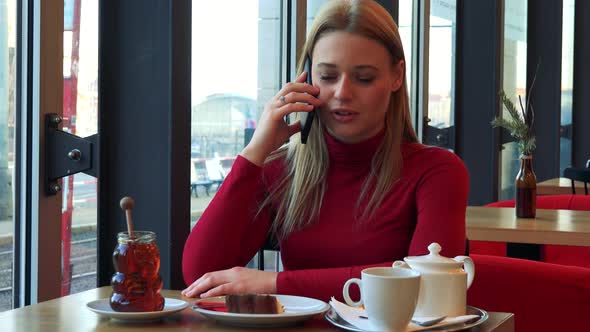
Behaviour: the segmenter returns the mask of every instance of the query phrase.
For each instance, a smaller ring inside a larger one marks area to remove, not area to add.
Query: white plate
[[[473,321],[468,322],[444,327],[433,328],[424,330],[420,330],[425,332],[428,331],[450,332],[457,331],[462,331],[481,324],[487,320],[489,316],[486,311],[472,306],[467,306],[466,310],[466,314],[471,315],[471,314],[480,316],[480,318],[473,322]],[[331,309],[325,315],[326,320],[332,324],[340,328],[348,331],[357,332],[367,332],[351,324],[342,318],[337,314],[335,310]]]
[[[195,304],[193,309],[205,316],[227,325],[254,327],[271,327],[292,325],[306,320],[316,315],[326,312],[329,308],[328,304],[320,300],[304,297],[285,295],[274,295],[285,309],[285,313],[275,314],[246,314],[222,312],[204,309]],[[221,296],[202,299],[198,300],[204,302],[224,302],[225,298]]]
[[[92,301],[87,304],[88,309],[103,317],[106,317],[119,320],[132,322],[149,321],[157,320],[164,317],[180,311],[188,307],[189,303],[185,301],[171,298],[165,298],[165,304],[162,311],[140,312],[119,312],[115,311],[110,307],[109,298]]]

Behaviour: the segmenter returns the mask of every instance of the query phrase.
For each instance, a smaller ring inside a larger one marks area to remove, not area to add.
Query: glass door
[[[97,133],[98,129],[98,17],[98,0],[65,0],[64,6],[63,49],[63,115],[62,130],[71,134],[82,137],[88,137]],[[63,296],[96,287],[97,251],[96,235],[97,207],[97,178],[84,173],[79,173],[62,178],[61,249],[62,247],[61,295]]]
[[[91,154],[76,152],[55,153],[56,138],[70,135],[88,136],[96,133],[97,77],[97,14],[98,0],[46,0],[40,1],[0,0],[0,85],[0,98],[0,225],[0,311],[52,299],[96,286],[96,179],[68,169],[70,163],[87,162]],[[63,166],[71,176],[62,178],[54,176],[59,170]]]
[[[14,229],[14,192],[13,188],[15,151],[15,140],[16,68],[16,0],[0,0],[0,312],[11,309],[13,300]]]

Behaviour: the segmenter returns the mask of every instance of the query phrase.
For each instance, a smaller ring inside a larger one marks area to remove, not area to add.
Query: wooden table
[[[590,246],[590,211],[554,210],[537,209],[535,219],[516,218],[514,208],[470,207],[466,210],[466,230],[468,240],[507,242],[507,256],[539,260],[540,254],[539,244]]]
[[[0,330],[5,331],[27,332],[46,331],[74,331],[78,332],[91,331],[106,331],[110,332],[125,331],[209,331],[221,332],[255,331],[259,329],[230,327],[215,323],[189,308],[156,322],[146,323],[123,323],[100,317],[86,308],[86,303],[97,299],[106,298],[110,295],[111,288],[108,286],[21,308],[0,313]],[[514,332],[514,315],[507,313],[500,313],[490,312],[490,317],[486,322],[470,330],[474,332]],[[321,314],[299,326],[280,328],[265,329],[264,331],[313,331],[317,332],[342,331],[325,320]],[[179,291],[162,291],[165,297],[176,298],[194,302],[194,299],[189,299],[181,296]]]
[[[559,195],[572,194],[571,187],[571,180],[567,178],[553,178],[537,183],[537,195]],[[575,181],[576,194],[584,194],[584,182]]]
[[[543,244],[590,246],[590,211],[556,210],[537,209],[535,219],[516,218],[514,208],[469,207],[466,212],[466,227],[468,239],[473,240]]]

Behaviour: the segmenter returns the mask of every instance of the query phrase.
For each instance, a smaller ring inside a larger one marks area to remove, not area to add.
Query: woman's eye
[[[372,77],[358,77],[357,79],[362,83],[370,83],[375,79]]]
[[[328,81],[336,79],[336,76],[326,75],[320,75],[320,80],[324,81]]]

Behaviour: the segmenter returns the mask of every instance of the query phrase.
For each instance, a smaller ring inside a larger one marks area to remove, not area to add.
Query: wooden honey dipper
[[[127,226],[129,237],[130,239],[134,238],[133,230],[132,211],[132,210],[134,206],[134,200],[132,197],[126,196],[121,199],[120,204],[121,207],[125,212]]]

